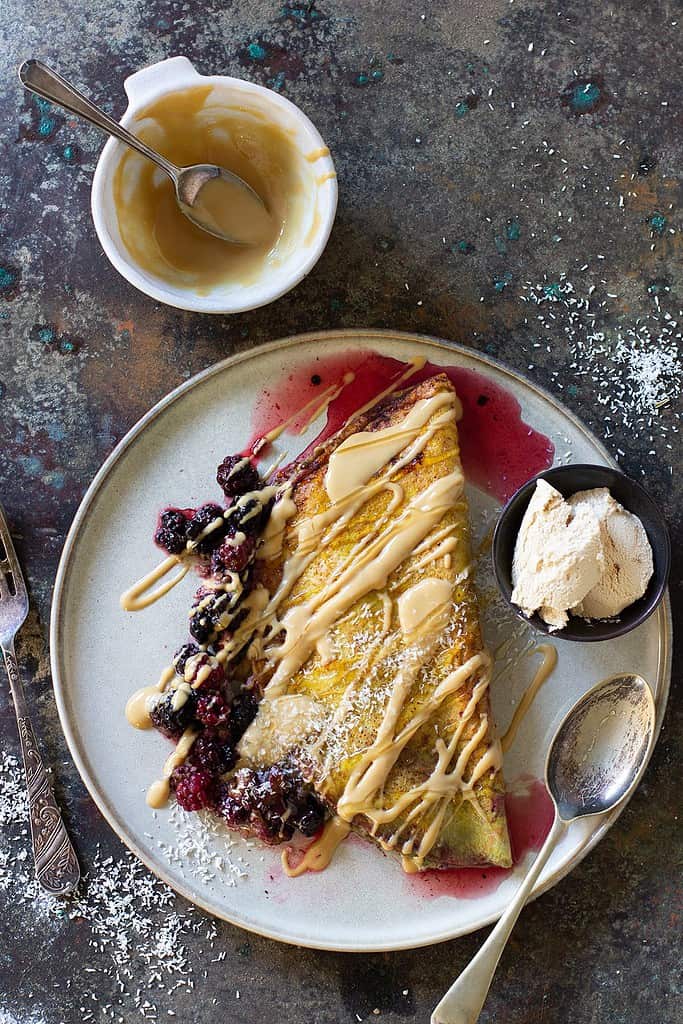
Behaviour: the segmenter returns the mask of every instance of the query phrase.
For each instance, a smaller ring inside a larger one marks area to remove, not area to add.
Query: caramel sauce
[[[242,244],[271,247],[275,238],[277,227],[268,210],[255,194],[246,189],[238,182],[226,177],[218,176],[207,181],[200,189],[191,208],[194,215],[210,230]]]
[[[290,134],[249,109],[229,104],[216,86],[200,86],[160,98],[140,112],[133,131],[144,141],[180,167],[209,162],[233,172],[250,185],[265,204],[269,217],[257,227],[254,245],[237,245],[218,239],[190,222],[177,205],[173,183],[163,171],[131,149],[125,152],[115,170],[113,188],[118,224],[123,243],[138,266],[164,282],[205,294],[221,284],[251,284],[270,267],[274,268],[293,251],[306,193],[315,188],[314,168],[298,150]],[[231,186],[217,179],[204,186],[199,197],[218,224],[228,228],[231,219],[219,192]],[[254,203],[241,188],[240,204]]]

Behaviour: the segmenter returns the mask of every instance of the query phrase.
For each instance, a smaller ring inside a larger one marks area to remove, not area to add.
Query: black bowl
[[[611,639],[627,633],[646,620],[660,603],[667,585],[671,560],[670,539],[664,518],[655,503],[640,485],[615,469],[599,465],[579,464],[556,467],[540,474],[523,485],[513,496],[502,510],[495,529],[492,547],[493,566],[499,587],[505,599],[517,616],[529,622],[540,632],[570,641],[593,642]],[[566,498],[578,491],[607,486],[615,499],[628,511],[636,515],[644,526],[652,549],[654,570],[645,594],[614,619],[589,621],[570,616],[568,624],[561,630],[551,630],[538,614],[528,617],[511,601],[512,585],[511,575],[514,549],[520,526],[538,479],[543,479],[554,487]]]

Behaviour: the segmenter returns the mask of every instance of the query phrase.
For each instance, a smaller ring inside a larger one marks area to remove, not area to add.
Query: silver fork
[[[81,877],[78,861],[53,794],[28,714],[28,708],[18,669],[14,645],[15,636],[25,621],[29,610],[28,594],[3,510],[0,504],[0,644],[4,657],[15,709],[26,777],[33,851],[37,879],[44,890],[55,895],[67,894],[76,887]]]

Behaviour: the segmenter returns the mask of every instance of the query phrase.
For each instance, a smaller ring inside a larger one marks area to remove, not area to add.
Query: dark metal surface
[[[33,605],[18,647],[41,740],[84,868],[92,866],[98,845],[117,862],[122,850],[88,800],[61,738],[49,683],[45,642],[52,581],[65,532],[95,468],[132,423],[171,387],[217,359],[258,342],[315,327],[387,326],[444,336],[493,354],[557,394],[602,437],[625,471],[642,481],[667,514],[673,538],[672,598],[675,620],[681,615],[680,353],[675,340],[681,305],[680,142],[680,6],[628,0],[618,4],[491,0],[414,4],[320,0],[318,4],[151,1],[48,0],[40,6],[6,0],[2,13],[0,300],[0,491],[30,583]],[[270,307],[234,317],[207,318],[156,305],[124,282],[107,263],[95,239],[87,200],[102,137],[19,89],[14,67],[30,56],[46,59],[118,117],[125,108],[121,79],[147,62],[186,53],[202,72],[233,73],[278,88],[309,114],[333,152],[340,178],[340,209],[328,248],[314,271],[296,290]],[[424,1022],[449,982],[481,943],[481,934],[415,953],[355,957],[290,949],[219,923],[212,951],[200,933],[182,936],[195,988],[148,992],[150,971],[143,956],[129,958],[131,975],[121,995],[107,953],[98,952],[83,907],[46,918],[36,899],[20,900],[8,882],[3,897],[0,954],[0,1020],[33,1024],[150,1017],[195,1022]],[[683,1014],[680,989],[680,663],[675,654],[672,696],[662,735],[639,792],[604,841],[569,877],[524,912],[501,965],[483,1020],[505,1024],[675,1023]],[[24,834],[3,847],[1,878],[21,872],[28,839]],[[14,718],[3,686],[0,719],[4,751],[19,753]],[[93,699],[97,699],[97,652],[93,652]]]

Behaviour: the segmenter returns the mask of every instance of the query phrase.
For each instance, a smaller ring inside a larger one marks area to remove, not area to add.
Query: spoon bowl
[[[224,168],[210,164],[200,164],[187,167],[178,167],[115,121],[56,72],[37,60],[31,59],[23,62],[18,70],[19,79],[28,90],[60,106],[120,140],[153,162],[167,174],[173,183],[178,204],[184,215],[200,228],[227,242],[242,245],[258,244],[266,238],[274,225],[262,199],[243,179]]]
[[[546,761],[546,785],[555,806],[554,822],[543,846],[507,909],[483,945],[434,1010],[431,1024],[477,1024],[499,960],[512,929],[550,855],[571,821],[589,815],[603,815],[612,810],[634,790],[646,766],[655,731],[655,707],[650,687],[639,675],[624,674],[607,678],[588,691],[573,707],[563,720],[552,741]]]
[[[646,763],[654,731],[655,709],[651,690],[645,681],[637,675],[617,675],[601,682],[581,698],[561,724],[550,747],[546,765],[546,785],[561,818],[567,822],[584,816],[608,812],[634,788]]]

